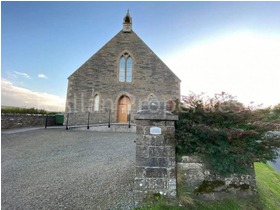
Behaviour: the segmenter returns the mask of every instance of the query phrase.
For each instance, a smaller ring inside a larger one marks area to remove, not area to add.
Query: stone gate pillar
[[[141,204],[142,199],[149,193],[159,193],[168,196],[176,196],[176,171],[175,148],[174,135],[175,131],[174,122],[179,118],[171,113],[162,109],[156,110],[146,109],[139,111],[135,117],[136,121],[136,131],[137,135],[136,142],[136,175],[134,183],[135,203],[137,205]]]

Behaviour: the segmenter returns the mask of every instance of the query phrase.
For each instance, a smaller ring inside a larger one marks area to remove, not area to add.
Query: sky
[[[233,95],[240,101],[247,104],[253,101],[257,104],[264,104],[264,106],[272,106],[280,103],[280,2],[1,2],[1,105],[25,107],[34,107],[54,111],[63,111],[65,106],[67,87],[67,78],[122,29],[122,22],[128,8],[132,17],[134,31],[167,65],[182,81],[181,86],[181,95],[187,95],[191,92],[198,93],[204,92],[210,95],[224,91]]]

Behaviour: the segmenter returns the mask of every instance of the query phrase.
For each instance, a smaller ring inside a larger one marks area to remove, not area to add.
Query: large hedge
[[[12,107],[5,107],[3,108],[2,106],[1,111],[3,113],[13,113],[28,114],[46,114],[47,112],[47,111],[40,109],[32,108],[28,108]]]
[[[221,174],[238,173],[246,172],[244,171],[255,162],[265,162],[269,160],[274,160],[277,156],[277,141],[275,141],[276,136],[267,135],[269,132],[275,128],[275,120],[273,123],[267,120],[267,110],[263,111],[254,107],[245,107],[230,95],[223,92],[211,98],[207,97],[203,94],[198,95],[192,94],[183,98],[183,102],[177,103],[177,112],[179,119],[176,124],[176,132],[177,154],[181,155],[186,154],[194,154],[199,155],[207,160],[214,171]]]
[[[28,108],[12,107],[1,107],[1,113],[8,113],[12,114],[10,113],[17,114],[46,114],[51,115],[59,113],[57,112],[50,112],[42,109],[32,108]]]

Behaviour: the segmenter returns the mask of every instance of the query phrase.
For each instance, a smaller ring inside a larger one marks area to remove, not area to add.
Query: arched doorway
[[[130,113],[131,109],[131,101],[129,97],[125,95],[124,95],[120,97],[118,104],[118,122],[121,123],[126,123],[128,118],[128,114]]]

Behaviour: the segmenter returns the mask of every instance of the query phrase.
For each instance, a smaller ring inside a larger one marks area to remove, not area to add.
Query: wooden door
[[[131,102],[129,98],[130,97],[124,96],[122,96],[119,101],[118,108],[118,122],[121,123],[126,123],[128,118],[128,115],[131,109]]]

